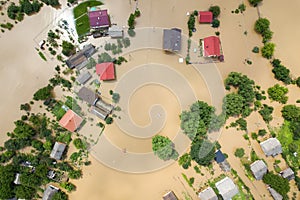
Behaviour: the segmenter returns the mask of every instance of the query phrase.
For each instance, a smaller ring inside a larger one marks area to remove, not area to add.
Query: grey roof
[[[289,168],[285,169],[285,170],[281,172],[282,177],[287,179],[290,180],[295,178],[293,170],[290,168]]]
[[[87,71],[86,72],[80,73],[80,74],[77,79],[77,81],[81,84],[85,84],[90,78],[91,80],[92,75]]]
[[[250,165],[250,168],[254,176],[257,180],[262,180],[263,176],[267,173],[268,169],[265,163],[261,160],[258,160],[256,161]]]
[[[198,198],[199,196],[200,200],[218,200],[218,198],[216,194],[212,188],[210,187],[207,188],[199,193]]]
[[[163,196],[163,200],[178,200],[178,199],[173,191],[170,191]]]
[[[58,188],[55,187],[51,185],[49,185],[44,192],[42,200],[51,200],[54,194],[58,192]]]
[[[163,32],[163,48],[164,50],[175,51],[180,51],[181,49],[181,30],[176,28],[172,28],[174,29],[164,29]]]
[[[95,47],[93,45],[89,44],[90,45],[87,45],[81,50],[74,55],[71,56],[66,62],[67,66],[72,69],[76,67],[77,69],[81,69],[82,68],[87,64],[88,60],[88,58],[92,56],[96,51]]]
[[[269,139],[260,143],[260,145],[263,151],[266,156],[276,156],[278,154],[282,153],[282,148],[280,143],[278,139],[274,138],[269,138]]]
[[[99,98],[96,103],[95,106],[96,106],[101,109],[105,110],[106,112],[110,114],[112,111],[114,107],[113,105],[107,103],[101,98]]]
[[[268,188],[269,191],[274,200],[282,200],[283,198],[277,191],[270,187],[271,188]]]
[[[218,190],[220,195],[222,196],[224,200],[229,200],[234,196],[239,193],[239,191],[237,187],[231,179],[227,177],[225,177],[225,178],[217,182],[215,185]]]
[[[56,160],[60,160],[66,147],[66,144],[58,142],[55,142],[55,144],[50,155],[50,157],[56,159]]]
[[[107,111],[102,109],[95,106],[93,106],[92,105],[91,110],[90,112],[98,117],[103,120],[105,120],[109,114]]]
[[[96,93],[86,87],[82,87],[79,91],[77,95],[78,95],[79,98],[91,105],[94,105],[99,97],[98,96]]]
[[[108,29],[108,33],[111,38],[118,38],[123,37],[123,31],[122,27],[116,26],[117,25],[113,25]]]

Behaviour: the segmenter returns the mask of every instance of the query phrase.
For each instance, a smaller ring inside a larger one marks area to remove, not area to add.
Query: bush
[[[259,53],[259,47],[255,46],[252,50],[253,53]]]
[[[254,28],[256,32],[263,35],[263,33],[264,33],[269,30],[270,22],[268,19],[264,18],[258,18],[260,19],[256,20]]]
[[[168,160],[172,159],[176,160],[178,156],[178,154],[176,150],[174,149],[172,141],[167,137],[157,135],[152,138],[152,149],[155,155],[156,155],[161,159],[165,161]]]
[[[262,137],[266,135],[267,133],[268,132],[264,129],[261,129],[258,131],[258,135]]]
[[[67,41],[63,41],[62,46],[62,54],[66,56],[70,56],[74,54],[75,54],[76,50],[75,46],[71,43]]]
[[[271,106],[267,106],[269,105],[264,104],[262,109],[258,111],[261,116],[263,117],[263,119],[266,123],[270,123],[268,122],[272,121],[273,118],[272,115],[274,108]]]
[[[299,121],[300,119],[300,108],[294,105],[287,105],[283,107],[281,111],[282,115],[283,118],[288,121]]]
[[[251,5],[255,7],[261,2],[264,0],[248,0],[250,4]]]
[[[20,110],[29,111],[30,111],[31,107],[30,108],[30,104],[26,103],[25,104],[21,104],[20,106]]]
[[[112,95],[112,99],[114,103],[118,103],[120,99],[120,95],[117,93],[113,93]]]
[[[212,27],[214,28],[218,28],[220,25],[220,21],[218,19],[214,19],[212,22]]]
[[[45,100],[51,98],[52,96],[53,87],[50,85],[47,86],[40,89],[36,92],[34,93],[33,98],[35,100]]]
[[[263,57],[269,59],[271,59],[275,50],[275,44],[273,43],[267,43],[262,47],[261,52]]]
[[[111,117],[107,117],[105,121],[107,125],[108,124],[112,124],[113,120],[113,118]]]
[[[245,152],[243,148],[237,148],[235,151],[234,155],[239,158],[242,158],[245,154]]]
[[[220,12],[220,7],[218,6],[211,6],[209,9],[209,11],[213,13],[213,17],[216,18],[219,16],[221,11]]]
[[[206,140],[199,140],[192,143],[190,154],[192,159],[196,161],[199,165],[206,166],[210,164],[214,158],[215,156],[215,146],[210,141]]]
[[[74,146],[78,149],[84,149],[85,148],[85,144],[84,143],[80,138],[77,138],[73,140],[73,142]]]
[[[183,167],[184,169],[188,169],[191,165],[191,158],[190,154],[186,153],[184,154],[180,157],[178,161],[179,165]]]
[[[128,29],[128,34],[130,37],[134,37],[136,33],[135,32],[133,29]]]
[[[286,95],[288,93],[288,89],[279,85],[280,84],[278,84],[274,85],[275,86],[269,88],[268,91],[267,90],[270,99],[278,102],[284,104],[287,102],[288,98]]]
[[[137,8],[134,13],[135,17],[140,17],[141,13],[139,9]]]
[[[129,29],[134,29],[135,27],[135,14],[131,13],[128,19],[128,23]]]

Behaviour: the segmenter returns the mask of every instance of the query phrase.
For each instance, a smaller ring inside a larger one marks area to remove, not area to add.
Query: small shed
[[[98,99],[99,97],[96,93],[84,86],[79,90],[79,92],[77,94],[79,98],[80,99],[81,99],[87,103],[91,105],[94,105]]]
[[[42,199],[43,200],[51,200],[54,194],[58,192],[59,190],[60,189],[54,186],[50,185],[49,185],[44,192]]]
[[[215,160],[218,164],[224,162],[226,158],[225,157],[225,156],[222,152],[221,150],[217,150],[215,153]]]
[[[60,160],[66,147],[66,144],[58,142],[55,142],[55,144],[51,152],[50,157],[56,159],[56,160]]]
[[[282,200],[283,199],[282,195],[281,195],[274,189],[270,187],[268,189],[270,193],[274,200]]]
[[[220,195],[222,196],[224,200],[231,200],[235,195],[239,193],[239,191],[237,187],[233,181],[229,177],[225,177],[225,178],[217,182],[215,185],[218,190]]]
[[[276,138],[270,138],[265,141],[261,142],[260,145],[263,151],[266,156],[275,156],[282,153],[282,147],[278,139]]]
[[[178,200],[178,199],[174,192],[172,191],[167,192],[163,197],[163,200]]]
[[[295,176],[293,170],[290,168],[288,168],[286,169],[280,173],[282,177],[288,179],[289,181],[295,178]]]
[[[163,32],[163,49],[167,51],[174,51],[176,52],[181,50],[181,29],[175,28],[171,28],[173,29],[164,29]]]
[[[268,169],[266,165],[263,160],[258,160],[256,161],[250,165],[250,170],[251,168],[252,173],[257,180],[262,180],[263,176],[267,173]]]
[[[108,30],[108,35],[112,38],[122,38],[123,36],[123,28],[115,25],[112,25]]]
[[[83,85],[89,80],[90,80],[92,76],[87,70],[86,72],[80,73],[80,74],[77,79],[77,83],[78,82]]]
[[[199,11],[198,14],[199,23],[212,23],[213,19],[213,13],[209,11]]]
[[[218,200],[218,198],[216,194],[212,188],[210,187],[207,188],[199,193],[198,196],[200,200]]]
[[[95,115],[99,118],[103,120],[105,120],[109,114],[107,111],[101,108],[94,106],[92,106],[90,112]]]

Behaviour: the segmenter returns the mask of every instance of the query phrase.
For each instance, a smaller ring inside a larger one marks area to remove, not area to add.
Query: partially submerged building
[[[87,44],[89,45],[84,46],[82,50],[79,51],[75,54],[70,57],[69,58],[66,62],[67,66],[71,69],[76,68],[78,70],[83,69],[81,68],[85,67],[88,62],[88,58],[90,58],[96,51],[95,47],[91,44]]]
[[[163,49],[167,51],[171,51],[176,52],[181,50],[181,29],[175,28],[171,28],[173,29],[164,29],[163,32]]]
[[[80,73],[78,77],[77,78],[77,82],[78,82],[82,85],[83,85],[92,78],[92,76],[87,70],[86,72]]]
[[[84,101],[90,105],[94,105],[97,101],[99,97],[96,93],[86,87],[82,87],[77,94],[80,99]]]
[[[221,56],[221,45],[219,37],[215,36],[209,36],[211,37],[207,37],[203,39],[202,40],[202,45],[201,43],[203,55],[206,57],[217,57]]]
[[[277,191],[270,187],[268,189],[270,193],[274,200],[282,200],[283,199],[282,195],[280,195]]]
[[[73,132],[77,130],[80,126],[83,120],[82,118],[73,111],[70,108],[61,119],[59,122],[60,125],[71,132]]]
[[[123,28],[116,25],[111,25],[113,26],[109,27],[108,31],[108,35],[112,38],[122,38],[124,34],[123,32]]]
[[[98,64],[96,66],[96,71],[97,75],[99,75],[100,80],[106,81],[109,80],[114,80],[115,78],[115,70],[114,63],[112,62],[106,62]]]
[[[277,155],[282,153],[282,147],[278,139],[274,138],[269,138],[269,139],[260,143],[260,145],[263,151],[266,156],[273,156],[273,157]]]
[[[280,173],[282,177],[288,179],[289,181],[295,178],[295,176],[294,171],[290,168],[288,168],[286,169],[281,172]]]
[[[216,194],[212,188],[210,187],[207,188],[199,193],[198,196],[200,200],[218,200],[218,198]]]
[[[212,23],[213,19],[213,13],[209,11],[199,11],[198,13],[198,17],[199,23]]]
[[[227,161],[225,156],[222,152],[221,150],[217,150],[215,153],[215,160],[219,165],[222,170],[226,172],[230,171],[231,169],[230,165]]]
[[[43,200],[51,200],[53,198],[54,194],[58,192],[59,190],[60,189],[54,186],[50,185],[49,185],[44,192],[42,199]]]
[[[109,17],[108,12],[106,9],[102,10],[95,10],[94,11],[95,7],[93,7],[89,10],[88,15],[90,24],[90,28],[93,29],[97,30],[98,29],[105,29],[109,27],[110,25],[110,21]]]
[[[231,200],[232,198],[233,197],[239,193],[239,191],[237,187],[233,181],[228,177],[225,177],[225,178],[217,182],[215,185],[218,190],[220,195],[221,195],[224,200]]]
[[[252,173],[256,179],[257,180],[262,180],[263,176],[268,172],[268,169],[266,165],[263,160],[258,160],[256,161],[250,165],[250,170],[251,168]]]
[[[60,160],[61,159],[66,147],[66,144],[59,142],[55,142],[55,144],[51,152],[50,157],[56,159],[56,160]]]
[[[174,192],[172,191],[167,192],[163,197],[163,200],[178,200],[178,199]]]

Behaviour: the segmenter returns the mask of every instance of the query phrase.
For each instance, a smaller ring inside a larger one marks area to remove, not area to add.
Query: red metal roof
[[[199,22],[202,23],[211,23],[213,20],[213,13],[209,11],[199,11],[199,15],[198,13],[199,18]]]
[[[211,37],[207,37],[203,39],[203,44],[204,56],[208,57],[209,56],[220,56],[220,50],[221,46],[220,45],[220,41],[219,37],[215,36],[209,36]]]
[[[111,80],[115,79],[115,73],[114,64],[111,62],[107,62],[105,63],[97,64],[96,67],[96,73],[100,76],[100,80]]]
[[[71,132],[74,132],[81,124],[83,120],[80,116],[79,116],[73,111],[69,109],[59,122],[60,125],[65,128]]]

